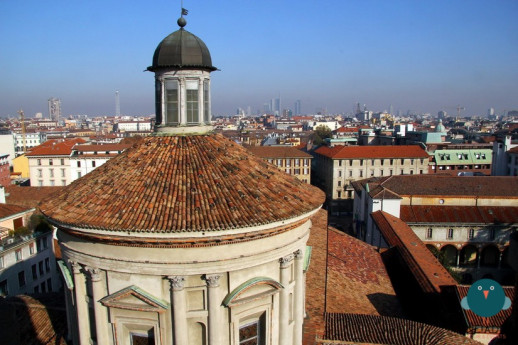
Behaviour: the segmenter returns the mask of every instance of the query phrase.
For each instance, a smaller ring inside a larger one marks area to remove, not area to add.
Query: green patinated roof
[[[492,149],[460,149],[458,150],[437,150],[433,153],[435,161],[437,165],[449,165],[472,164],[492,164]]]
[[[306,248],[304,256],[304,265],[303,269],[305,273],[308,269],[310,265],[312,251],[312,247],[310,246],[306,246]]]
[[[72,276],[68,268],[65,263],[61,260],[58,260],[57,262],[61,272],[66,284],[67,288],[71,290],[74,288],[74,284]]]
[[[282,284],[268,277],[255,277],[243,283],[237,287],[230,293],[227,295],[222,304],[226,307],[239,295],[244,291],[249,288],[258,284],[267,284],[277,289],[284,288]]]

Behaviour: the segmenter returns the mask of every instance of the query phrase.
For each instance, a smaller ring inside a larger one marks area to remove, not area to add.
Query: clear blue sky
[[[370,110],[385,110],[392,104],[395,110],[437,113],[441,108],[453,114],[458,104],[466,107],[465,115],[486,114],[488,107],[494,107],[498,113],[518,107],[518,0],[407,0],[346,1],[342,0],[184,0],[184,7],[189,10],[186,29],[204,40],[211,52],[213,64],[222,70],[212,73],[213,113],[218,114],[233,114],[237,107],[260,109],[266,101],[281,94],[283,106],[292,108],[295,99],[301,99],[303,112],[310,113],[324,106],[332,113],[351,112],[356,102],[365,103]],[[121,113],[131,115],[146,115],[154,113],[154,81],[152,72],[142,72],[150,65],[154,49],[164,37],[178,28],[176,23],[180,10],[180,0],[126,1],[104,0],[74,1],[0,0],[0,117],[14,115],[21,106],[28,117],[39,111],[48,117],[47,98],[61,98],[63,114],[113,115],[115,111],[115,91],[120,90]]]

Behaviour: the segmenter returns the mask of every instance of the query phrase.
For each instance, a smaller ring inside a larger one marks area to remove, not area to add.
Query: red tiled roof
[[[493,316],[489,317],[482,317],[477,315],[471,310],[466,310],[461,308],[468,327],[467,333],[483,333],[487,332],[494,333],[499,333],[500,328],[507,319],[511,317],[512,308],[502,310]],[[467,296],[470,286],[462,285],[458,285],[455,287],[459,302],[459,306],[462,299]],[[515,287],[503,287],[505,295],[511,299],[513,303]]]
[[[83,177],[66,186],[63,191],[42,203],[40,209],[50,220],[59,226],[86,229],[99,229],[126,232],[165,233],[235,229],[268,224],[304,215],[319,208],[325,198],[322,191],[280,171],[260,158],[250,154],[246,149],[219,134],[198,136],[164,136],[148,137]]]
[[[312,223],[312,227],[307,245],[312,247],[311,258],[310,265],[306,274],[306,287],[305,291],[306,295],[306,303],[305,307],[307,316],[304,321],[303,330],[303,345],[314,345],[316,335],[322,335],[325,329],[324,316],[325,311],[326,289],[326,276],[328,232],[327,227],[327,211],[323,210],[319,210],[311,219]]]
[[[64,187],[60,186],[50,187],[28,187],[13,185],[11,185],[5,188],[6,196],[6,201],[7,203],[26,207],[33,208],[37,206],[42,200],[57,192],[62,190]]]
[[[73,147],[74,152],[75,151],[82,152],[92,152],[97,151],[101,152],[110,151],[122,151],[130,147],[131,147],[131,145],[123,144],[101,144],[99,145],[77,145]]]
[[[324,156],[335,159],[345,159],[364,158],[368,159],[377,158],[428,158],[428,154],[424,149],[417,145],[382,146],[343,146],[339,145],[334,147],[320,146],[315,152]]]
[[[64,155],[70,155],[72,151],[73,146],[81,143],[85,143],[86,141],[80,138],[71,139],[61,140],[57,139],[49,140],[38,146],[31,149],[32,150],[25,155],[29,157],[34,156]]]
[[[262,158],[312,158],[311,155],[296,148],[291,146],[252,146],[247,149],[254,154]]]
[[[340,133],[356,133],[360,130],[359,129],[358,127],[341,127],[336,130],[333,132]]]
[[[391,283],[390,279],[380,255],[371,245],[338,231],[330,228],[328,232],[327,295],[326,312],[335,312],[379,315],[402,316],[402,310]]]
[[[11,204],[6,204],[0,203],[0,219],[1,219],[17,214],[30,211],[32,209],[29,209],[25,207]]]
[[[375,211],[371,216],[389,246],[398,248],[400,254],[423,291],[427,293],[440,292],[441,286],[450,285],[455,285],[456,281],[451,276],[448,272],[405,222],[400,219],[382,211]]]
[[[386,177],[371,178],[353,182],[352,184],[357,192],[362,190],[367,182],[371,190],[376,185],[380,185],[396,194],[400,196],[416,196],[420,195],[437,196],[466,196],[472,198],[479,196],[492,197],[518,198],[518,177],[502,176],[449,176],[430,174],[422,175],[397,175]]]
[[[518,223],[518,207],[490,206],[437,206],[423,205],[416,206],[402,205],[400,208],[400,218],[407,223],[475,223],[492,224],[497,222],[504,223]]]
[[[0,298],[0,323],[3,327],[2,331],[2,343],[8,344],[31,345],[51,344],[56,345],[66,345],[66,343],[64,335],[66,331],[66,315],[63,296],[57,293],[51,293],[32,297],[23,295],[5,298]]]
[[[386,344],[409,345],[481,345],[481,343],[473,340],[451,331],[426,324],[408,320],[385,316],[369,315],[326,313],[326,328],[324,339],[318,344],[329,344],[325,340],[332,341],[332,344],[338,344],[342,341],[348,344]]]

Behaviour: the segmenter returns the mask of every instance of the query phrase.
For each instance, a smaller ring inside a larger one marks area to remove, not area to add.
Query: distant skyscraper
[[[488,116],[494,116],[495,114],[495,109],[493,108],[489,108],[488,111]]]
[[[116,91],[115,94],[116,108],[115,112],[115,116],[119,117],[120,115],[120,102],[119,91]]]
[[[51,120],[58,122],[59,122],[61,115],[61,100],[56,98],[49,98],[48,101],[49,116]]]
[[[441,110],[441,111],[438,112],[438,118],[442,120],[446,118],[447,116],[447,112]]]
[[[294,107],[294,111],[295,115],[301,115],[301,100],[296,100],[295,103]]]

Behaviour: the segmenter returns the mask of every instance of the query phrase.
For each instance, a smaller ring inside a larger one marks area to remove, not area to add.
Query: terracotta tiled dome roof
[[[80,229],[98,229],[120,232],[122,236],[138,233],[171,233],[218,231],[252,227],[281,221],[302,216],[320,207],[325,197],[322,191],[279,171],[276,167],[249,153],[242,147],[218,134],[194,136],[160,136],[148,137],[82,178],[65,187],[62,192],[43,202],[39,208],[51,222],[61,227]]]

